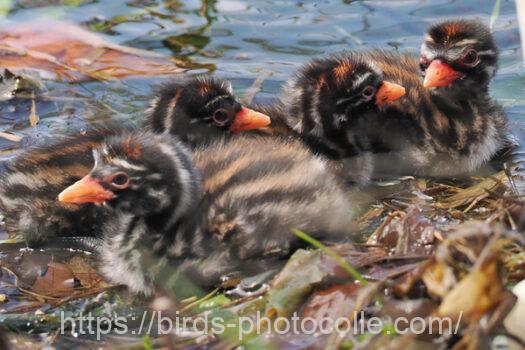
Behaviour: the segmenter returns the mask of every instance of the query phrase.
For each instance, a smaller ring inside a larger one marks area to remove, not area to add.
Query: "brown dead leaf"
[[[462,338],[450,349],[455,350],[489,350],[493,348],[490,346],[491,342],[489,336],[483,331],[479,325],[473,325],[463,332],[464,334]]]
[[[52,262],[48,264],[48,268],[44,276],[39,276],[34,283],[32,288],[32,292],[46,296],[60,296],[67,295],[73,292],[74,286],[74,276],[70,268],[64,264],[56,262]]]
[[[44,71],[53,74],[55,80],[81,81],[91,79],[107,80],[124,78],[130,76],[153,76],[180,73],[181,71],[169,58],[154,52],[117,45],[106,41],[101,37],[84,29],[77,25],[65,22],[54,21],[42,22],[21,23],[4,27],[0,31],[0,66],[13,70],[31,70]]]
[[[85,288],[97,288],[109,286],[102,278],[97,271],[89,263],[79,256],[75,256],[69,261],[68,266],[72,272],[75,278],[79,280],[82,287]]]
[[[430,260],[426,260],[418,266],[412,270],[396,279],[395,283],[392,287],[392,291],[399,296],[406,296],[414,287],[418,281],[420,281],[422,276],[431,262]]]
[[[409,264],[404,264],[397,266],[388,266],[376,265],[371,267],[367,272],[363,273],[363,276],[368,280],[374,280],[379,281],[396,278],[400,276],[410,272],[415,269],[419,267],[422,263],[407,263]]]
[[[422,279],[426,286],[429,294],[435,297],[444,298],[451,289],[456,285],[457,281],[452,268],[442,262],[438,261],[433,261],[425,270],[422,276]]]
[[[324,327],[326,326],[320,323],[329,319],[334,320],[344,317],[350,316],[355,307],[356,301],[356,291],[363,286],[358,283],[350,283],[342,285],[336,285],[324,290],[318,291],[313,294],[306,303],[300,316],[304,318],[310,317],[316,321],[316,325]]]
[[[483,315],[498,305],[502,297],[504,289],[501,279],[498,272],[498,263],[496,258],[488,259],[483,265],[476,267],[465,277],[446,295],[438,309],[437,314],[441,317],[451,317],[453,320],[464,319],[471,322],[476,322],[480,320]]]
[[[381,230],[376,231],[375,236],[373,241],[369,240],[369,243],[381,244],[399,254],[406,254],[410,253],[423,254],[430,254],[434,241],[434,237],[437,230],[431,220],[423,215],[421,210],[415,206],[409,207],[404,215],[394,216],[387,216],[385,219],[386,224],[380,226]]]

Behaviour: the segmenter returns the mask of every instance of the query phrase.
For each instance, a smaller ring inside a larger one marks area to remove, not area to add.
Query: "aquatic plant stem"
[[[356,280],[362,283],[362,285],[367,285],[368,283],[364,277],[352,266],[343,258],[336,252],[332,249],[326,246],[314,238],[307,234],[297,229],[292,229],[292,233],[303,240],[327,254],[331,257],[349,274]]]

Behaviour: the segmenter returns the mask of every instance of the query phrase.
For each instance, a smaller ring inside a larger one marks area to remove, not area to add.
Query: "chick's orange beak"
[[[90,203],[102,203],[115,197],[114,193],[106,189],[96,180],[89,175],[88,175],[65,189],[58,195],[58,202],[75,204]]]
[[[235,133],[243,131],[253,130],[261,128],[268,126],[271,122],[270,118],[266,115],[255,111],[245,107],[242,108],[236,115],[233,123],[230,127],[230,131]]]
[[[386,81],[384,81],[376,94],[376,105],[383,105],[387,103],[392,102],[405,95],[406,91],[404,87],[400,85]]]
[[[425,88],[436,87],[446,87],[451,85],[454,81],[463,76],[463,74],[455,70],[448,65],[444,63],[440,60],[433,60],[425,72],[425,78],[423,84]]]

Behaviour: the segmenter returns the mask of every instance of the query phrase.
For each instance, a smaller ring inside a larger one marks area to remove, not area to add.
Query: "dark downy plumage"
[[[384,112],[363,125],[373,144],[376,176],[395,174],[412,174],[426,176],[445,177],[462,176],[483,172],[489,161],[500,152],[513,145],[507,126],[507,120],[501,107],[488,95],[488,87],[497,67],[497,50],[489,30],[482,24],[472,21],[448,21],[431,26],[423,44],[421,60],[406,54],[378,50],[365,53],[368,58],[380,67],[386,78],[404,86],[407,91],[405,97],[392,103]],[[419,77],[424,74],[424,81]]]
[[[230,82],[220,79],[204,77],[173,80],[163,85],[158,90],[155,98],[151,100],[149,109],[145,113],[144,123],[143,127],[156,133],[170,133],[177,136],[184,142],[193,147],[211,142],[221,137],[225,137],[233,133],[257,129],[266,126],[270,123],[270,119],[265,115],[249,109],[243,106],[236,100]]]
[[[19,155],[14,162],[7,164],[5,169],[0,178],[0,211],[4,217],[4,229],[11,234],[20,234],[30,243],[39,243],[53,236],[68,236],[72,235],[91,236],[97,231],[97,224],[104,215],[104,211],[92,205],[84,206],[60,204],[56,200],[57,196],[64,187],[80,178],[93,167],[92,149],[98,146],[105,138],[126,130],[122,127],[93,128],[83,133],[72,134],[51,145],[33,147]]]
[[[301,229],[319,239],[339,241],[351,234],[351,209],[346,193],[329,169],[325,160],[314,155],[298,141],[284,141],[277,138],[239,138],[227,142],[219,141],[209,147],[198,149],[192,157],[182,143],[172,137],[141,132],[108,139],[95,153],[95,166],[88,175],[62,192],[58,198],[64,203],[104,203],[112,209],[111,217],[102,224],[103,244],[100,252],[102,259],[101,269],[111,282],[127,284],[132,291],[149,294],[159,278],[164,282],[171,278],[159,272],[181,273],[198,286],[210,286],[219,283],[222,276],[237,272],[245,275],[265,271],[270,263],[280,261],[305,243],[290,233],[291,228]]]
[[[54,143],[32,148],[19,155],[6,169],[0,177],[0,211],[5,219],[5,230],[11,234],[20,234],[31,244],[40,243],[54,236],[95,235],[99,232],[95,224],[104,214],[104,208],[93,205],[80,206],[59,204],[56,200],[58,193],[66,186],[78,180],[93,166],[92,149],[97,146],[110,135],[117,135],[131,128],[120,125],[110,125],[88,129],[85,135],[79,132],[63,138]],[[144,129],[151,129],[155,132],[166,132],[160,127],[156,127],[156,121],[163,118],[164,125],[169,122],[174,126],[168,130],[171,134],[179,136],[193,146],[207,143],[213,138],[229,135],[228,129],[238,132],[266,125],[269,121],[268,117],[244,108],[235,100],[228,83],[212,78],[199,77],[165,84],[158,92],[153,104],[155,108],[149,111]],[[169,98],[174,94],[180,96],[180,100]],[[197,93],[199,89],[207,92],[203,94]]]
[[[331,149],[337,150],[333,159],[349,157],[360,161],[352,163],[347,167],[361,169],[362,181],[367,179],[367,175],[379,178],[402,174],[441,177],[451,177],[493,172],[489,161],[515,144],[509,132],[505,115],[501,107],[488,95],[488,86],[496,70],[497,60],[497,50],[489,30],[482,24],[472,21],[448,21],[431,26],[422,48],[422,60],[407,54],[377,50],[338,54],[335,59],[315,60],[288,83],[281,98],[282,102],[277,111],[263,108],[277,120],[285,120],[295,131],[308,139],[315,139],[321,146],[313,145],[314,150],[330,155]],[[330,84],[341,70],[350,72],[348,82],[361,81],[364,73],[371,72],[367,77],[376,81],[386,80],[404,87],[407,93],[402,97],[377,106],[370,103],[361,105],[369,108],[357,108],[348,121],[343,111],[335,112],[338,97],[342,101],[363,97],[358,90],[349,90],[347,85]],[[352,62],[359,67],[369,67],[368,71],[347,69],[345,62]],[[352,158],[352,154],[362,154],[356,158]],[[321,86],[328,91],[323,94]]]
[[[345,178],[359,184],[367,184],[373,169],[370,152],[371,146],[367,135],[356,127],[362,121],[366,122],[370,113],[376,113],[386,105],[404,95],[404,88],[385,80],[381,71],[377,66],[371,63],[362,55],[350,52],[344,52],[324,58],[316,59],[303,67],[286,83],[276,106],[268,107],[255,107],[270,115],[272,119],[272,129],[278,133],[290,133],[300,138],[308,144],[313,151],[337,161]]]
[[[501,106],[489,96],[489,84],[497,69],[498,50],[488,27],[477,21],[458,20],[438,23],[430,26],[421,49],[419,67],[424,77],[423,85],[426,89],[421,103],[417,106],[420,115],[419,123],[425,135],[430,135],[428,151],[421,156],[428,158],[426,162],[422,162],[419,173],[436,176],[459,176],[481,171],[483,166],[504,149],[512,148],[515,144],[508,130],[507,119]],[[412,64],[410,69],[415,70]]]

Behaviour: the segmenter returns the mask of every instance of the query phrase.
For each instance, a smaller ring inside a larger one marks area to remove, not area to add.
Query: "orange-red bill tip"
[[[423,84],[425,88],[438,87],[446,87],[451,85],[455,81],[463,76],[463,74],[455,70],[447,64],[442,62],[441,60],[433,60],[425,72],[425,78]]]
[[[235,133],[245,131],[253,130],[262,128],[267,126],[271,123],[271,119],[266,115],[262,113],[255,111],[245,107],[242,108],[236,115],[233,123],[230,127],[230,131]]]
[[[65,189],[58,195],[58,202],[75,204],[90,203],[102,203],[115,197],[114,193],[104,188],[98,181],[88,175]]]
[[[400,85],[387,81],[383,81],[381,86],[376,93],[376,105],[383,105],[387,103],[392,102],[396,100],[405,95],[406,91],[404,87]]]

